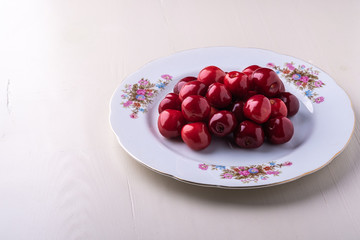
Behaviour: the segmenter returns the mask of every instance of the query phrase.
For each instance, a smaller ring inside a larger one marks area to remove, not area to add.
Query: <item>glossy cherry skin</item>
[[[208,118],[211,119],[212,116],[216,113],[220,111],[220,110],[217,109],[211,106],[211,108],[210,113]]]
[[[247,67],[242,71],[242,72],[248,76],[251,76],[254,71],[262,67],[258,66],[259,65],[252,65]]]
[[[190,123],[185,125],[182,129],[181,134],[182,140],[192,149],[197,151],[202,150],[209,146],[211,142],[211,135],[206,124],[202,122],[193,122],[195,123]]]
[[[194,81],[198,79],[196,77],[188,76],[190,77],[186,77],[182,79],[179,81],[178,82],[174,87],[173,90],[174,93],[179,94],[180,91],[183,85],[184,85],[188,82]]]
[[[186,97],[187,97],[191,95],[198,95],[205,96],[205,95],[207,91],[207,86],[204,84],[198,81],[192,81],[183,85],[179,93],[179,97],[182,102]]]
[[[270,99],[271,107],[271,114],[270,118],[281,117],[286,117],[288,112],[285,104],[281,99],[277,98],[272,98]]]
[[[246,120],[242,122],[241,122],[238,127],[234,133],[234,136],[235,142],[239,147],[248,149],[251,148],[257,148],[261,146],[263,144],[264,140],[264,132],[261,126],[251,121],[247,120]]]
[[[263,94],[268,97],[274,97],[279,94],[283,84],[281,80],[278,76],[273,70],[266,68],[260,68],[253,72],[252,77],[253,82],[255,86],[255,90],[262,94]]]
[[[180,136],[182,128],[186,123],[186,121],[181,112],[181,111],[171,109],[167,109],[163,111],[159,114],[158,121],[158,127],[160,134],[166,138],[172,138]]]
[[[238,122],[241,122],[245,120],[244,111],[243,113],[243,108],[245,104],[245,102],[243,101],[238,101],[233,104],[232,105],[230,109],[231,111],[235,116]]]
[[[245,104],[243,109],[245,117],[259,124],[266,122],[269,118],[271,114],[271,105],[269,99],[263,95],[259,94],[251,97],[247,100]]]
[[[219,68],[215,66],[209,66],[207,67],[206,67],[200,71],[198,77],[198,81],[202,82],[203,83],[207,86],[209,86],[214,83],[217,82],[223,83],[224,78],[225,76],[225,72]]]
[[[208,118],[211,110],[210,105],[207,99],[201,96],[197,95],[191,95],[184,99],[181,106],[182,110],[182,113],[185,119],[190,122],[195,122],[206,121]]]
[[[170,93],[165,96],[165,97],[160,103],[158,108],[158,112],[160,113],[165,110],[168,109],[172,109],[181,111],[181,100],[180,100],[178,95],[174,93]]]
[[[259,65],[252,65],[248,67],[243,70],[242,72],[248,76],[249,85],[249,89],[252,90],[254,89],[254,86],[252,78],[252,73],[256,70],[262,67],[258,66]]]
[[[210,85],[206,94],[206,98],[207,98],[211,106],[212,106],[216,108],[224,108],[228,106],[231,102],[232,100],[232,96],[230,92],[223,83],[214,83]]]
[[[224,84],[231,93],[234,96],[238,98],[245,98],[246,95],[249,90],[249,83],[248,76],[245,74],[241,72],[236,71],[232,71],[232,72],[227,73],[224,78]]]
[[[293,136],[294,132],[294,128],[292,123],[288,118],[284,117],[278,117],[270,119],[265,125],[264,128],[265,134],[270,143],[277,144],[282,144],[287,142],[290,141]]]
[[[277,97],[282,100],[285,104],[287,108],[288,113],[287,117],[293,116],[299,111],[299,107],[300,107],[299,101],[296,96],[288,92],[282,92],[284,93],[280,93]]]
[[[223,137],[233,132],[237,125],[237,121],[235,115],[231,112],[226,110],[222,110],[214,114],[209,121],[208,125],[209,127],[210,132],[216,136],[221,137]]]

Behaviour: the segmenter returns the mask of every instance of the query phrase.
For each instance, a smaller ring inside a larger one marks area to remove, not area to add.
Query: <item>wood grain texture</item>
[[[360,173],[359,159],[360,153],[360,103],[358,69],[360,58],[359,1],[318,1],[234,1],[127,0],[84,1],[4,0],[0,4],[0,239],[19,240],[78,239],[240,239],[360,239]],[[301,58],[319,67],[332,76],[351,98],[356,117],[354,134],[347,147],[333,162],[318,172],[291,183],[269,188],[239,191],[198,187],[182,183],[152,172],[138,164],[120,147],[108,123],[109,101],[114,90],[124,78],[149,61],[183,50],[200,47],[225,45],[264,48]]]

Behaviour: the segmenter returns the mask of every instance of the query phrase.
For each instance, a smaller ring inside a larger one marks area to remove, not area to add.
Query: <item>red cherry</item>
[[[189,83],[184,84],[180,91],[179,96],[180,100],[182,101],[187,97],[191,95],[198,95],[205,96],[205,95],[207,91],[207,86],[204,84],[200,82],[195,80],[196,81],[187,82]]]
[[[183,85],[184,85],[188,82],[194,81],[198,78],[190,76],[188,77],[186,77],[180,80],[174,87],[173,92],[177,94],[179,94],[180,91]]]
[[[261,126],[251,121],[247,120],[241,122],[238,127],[236,131],[234,133],[235,142],[239,147],[244,148],[257,148],[261,146],[263,144],[264,140],[264,132]]]
[[[265,125],[264,130],[267,137],[270,142],[274,144],[282,144],[288,142],[292,137],[294,133],[294,128],[292,123],[289,118],[283,117],[277,117],[269,120]]]
[[[211,141],[211,136],[207,127],[205,123],[199,122],[194,122],[196,123],[191,123],[187,124],[182,128],[181,135],[183,141],[192,149],[198,151],[204,149],[210,145]]]
[[[269,99],[267,98],[263,95],[258,94],[251,97],[247,100],[245,104],[243,109],[245,117],[259,124],[261,124],[265,122],[269,119],[271,112],[271,105]]]
[[[160,113],[164,110],[168,109],[181,110],[181,102],[178,95],[174,93],[170,93],[165,96],[165,97],[160,103],[158,108],[158,112]]]
[[[200,71],[198,77],[198,81],[202,82],[203,83],[207,86],[209,86],[213,83],[218,82],[223,83],[224,78],[225,74],[224,71],[219,68],[215,66],[209,66],[207,67],[206,67]]]
[[[286,117],[288,112],[285,104],[281,99],[277,98],[272,98],[271,100],[270,98],[271,110],[271,114],[270,118],[281,117]]]
[[[205,121],[207,120],[210,113],[210,107],[209,103],[207,99],[201,96],[197,95],[191,95],[184,99],[181,106],[182,110],[182,113],[185,119],[190,122],[196,122]]]
[[[277,97],[281,99],[285,104],[287,108],[289,118],[291,116],[294,116],[298,111],[300,106],[299,101],[296,96],[288,92],[282,92],[284,93],[280,93]]]
[[[162,111],[159,116],[158,119],[158,128],[160,132],[164,137],[169,138],[173,138],[179,136],[180,136],[182,127],[186,124],[186,121],[181,112],[177,110],[169,109],[165,109],[167,110]]]
[[[219,137],[223,137],[227,135],[233,131],[237,125],[237,121],[235,116],[232,112],[224,110],[223,110],[214,114],[211,118],[209,122],[209,128],[210,132]]]
[[[260,68],[255,71],[254,71],[252,75],[252,79],[256,89],[259,93],[263,94],[268,97],[274,97],[279,94],[280,90],[281,88],[282,90],[282,84],[281,80],[278,76],[273,70],[266,68]]]
[[[245,97],[245,101],[246,100],[253,96],[259,94],[255,91],[249,90],[251,91],[248,91]]]
[[[210,120],[212,116],[216,113],[220,111],[220,110],[217,109],[211,106],[210,115],[209,113],[209,118]]]
[[[207,98],[211,106],[212,106],[216,108],[224,108],[230,104],[232,100],[232,96],[230,92],[223,83],[214,83],[210,85],[206,94],[206,98]]]
[[[248,67],[243,70],[242,72],[248,76],[249,86],[249,90],[253,90],[254,88],[254,86],[252,78],[252,73],[258,69],[261,68],[260,66],[256,65],[252,65]]]
[[[250,66],[249,66],[242,71],[242,72],[248,76],[251,76],[254,71],[262,67],[258,66],[259,65],[252,65]]]
[[[234,96],[238,98],[244,98],[247,93],[249,90],[249,82],[248,77],[246,74],[236,71],[232,71],[225,75],[224,79],[224,83],[227,88],[232,94]]]
[[[238,122],[241,122],[245,120],[244,111],[243,113],[243,108],[245,104],[245,102],[241,101],[237,101],[239,102],[236,102],[232,105],[230,109],[235,116]]]

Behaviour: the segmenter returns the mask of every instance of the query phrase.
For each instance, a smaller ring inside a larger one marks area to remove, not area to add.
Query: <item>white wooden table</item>
[[[152,172],[136,162],[120,147],[108,123],[110,96],[123,79],[149,61],[186,49],[210,46],[231,46],[264,48],[303,59],[326,71],[350,96],[357,119],[360,118],[359,70],[360,58],[360,1],[235,1],[124,0],[87,1],[5,0],[0,3],[0,240],[75,239],[310,239],[360,239],[360,164],[359,121],[357,120],[353,137],[344,151],[330,164],[318,172],[293,182],[269,188],[250,190],[229,190],[199,187],[179,182]]]

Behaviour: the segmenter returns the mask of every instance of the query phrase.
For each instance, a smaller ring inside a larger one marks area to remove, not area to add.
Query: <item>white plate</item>
[[[111,110],[110,117],[111,126],[121,145],[134,159],[155,171],[182,181],[208,186],[232,188],[253,188],[274,185],[291,181],[316,171],[325,166],[341,152],[348,142],[352,134],[354,126],[354,115],[349,98],[333,79],[321,70],[308,63],[296,58],[261,49],[226,47],[214,47],[183,51],[149,63],[125,79],[116,90],[112,98],[110,106]],[[215,65],[226,71],[236,70],[240,71],[246,67],[254,64],[274,69],[283,81],[287,90],[296,95],[301,102],[298,114],[291,118],[295,129],[295,133],[291,141],[282,145],[276,145],[265,144],[256,150],[246,150],[235,147],[227,142],[214,138],[211,144],[207,149],[197,152],[193,151],[179,140],[169,140],[162,137],[157,130],[158,104],[167,93],[172,92],[173,87],[179,79],[188,76],[196,76],[201,69],[210,65]]]

